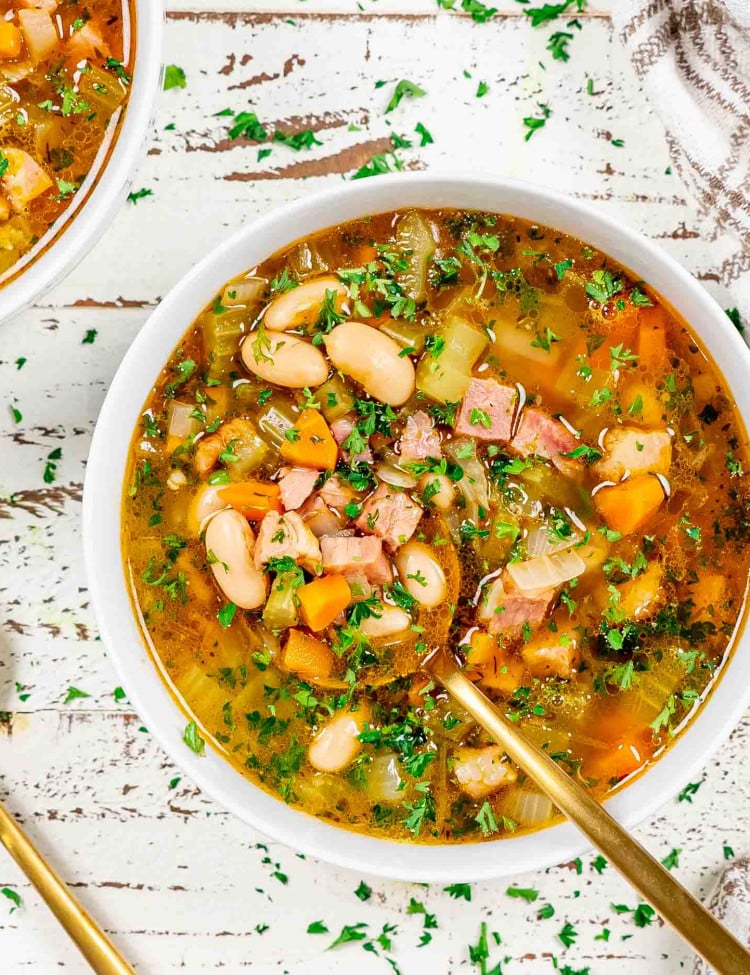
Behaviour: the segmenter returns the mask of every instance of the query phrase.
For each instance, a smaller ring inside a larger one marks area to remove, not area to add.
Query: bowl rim
[[[477,174],[431,172],[394,174],[328,188],[271,211],[234,234],[185,274],[150,315],[123,358],[102,406],[90,449],[83,498],[84,553],[91,597],[103,641],[133,705],[172,760],[203,790],[242,820],[277,841],[338,866],[393,879],[428,882],[482,881],[556,865],[588,852],[591,844],[567,821],[530,834],[472,844],[415,844],[377,838],[332,825],[283,803],[244,777],[209,746],[204,757],[195,756],[181,741],[187,717],[161,679],[156,656],[147,647],[130,603],[120,546],[120,513],[125,465],[132,432],[151,385],[184,332],[227,280],[300,237],[359,216],[414,206],[472,208],[517,215],[579,237],[641,275],[689,321],[723,375],[742,418],[750,418],[750,384],[742,383],[750,365],[750,352],[717,303],[683,267],[650,240],[588,204],[533,184]],[[719,679],[700,712],[657,763],[606,801],[607,810],[629,829],[652,813],[696,774],[735,727],[750,696],[750,634],[744,626],[744,606],[732,651],[723,670],[733,668],[733,680]],[[160,350],[154,366],[153,346]]]
[[[135,8],[135,41],[133,78],[124,116],[107,159],[101,169],[93,174],[94,184],[75,213],[68,219],[64,214],[63,223],[45,250],[12,280],[0,289],[0,322],[21,311],[63,279],[86,255],[106,230],[122,200],[126,188],[134,177],[149,135],[157,97],[161,87],[162,55],[165,14],[162,0],[132,0]]]

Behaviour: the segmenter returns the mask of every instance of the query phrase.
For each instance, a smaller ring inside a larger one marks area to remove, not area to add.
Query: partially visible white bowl
[[[164,9],[161,0],[132,0],[135,11],[135,48],[132,83],[124,116],[114,137],[114,143],[102,167],[93,167],[56,227],[51,228],[38,245],[39,257],[32,256],[26,267],[17,265],[6,273],[10,279],[5,286],[0,285],[0,322],[20,311],[64,278],[86,255],[106,230],[124,199],[145,148],[153,118],[156,100],[161,84]]]
[[[718,365],[744,419],[750,418],[750,352],[719,308],[694,278],[652,242],[583,204],[534,186],[488,178],[426,174],[397,174],[346,185],[304,198],[257,220],[207,256],[174,287],[138,334],[114,378],[100,415],[89,456],[83,509],[85,551],[90,589],[103,640],[141,718],[175,762],[209,795],[263,833],[309,854],[346,867],[388,877],[429,882],[476,881],[554,865],[586,852],[589,843],[569,824],[557,825],[536,833],[481,844],[425,845],[398,843],[347,831],[294,809],[255,786],[210,749],[205,757],[196,757],[181,741],[187,718],[168,691],[144,642],[131,605],[120,552],[120,521],[124,475],[132,434],[153,383],[186,329],[227,280],[239,274],[291,242],[332,225],[369,214],[407,207],[472,208],[516,215],[565,231],[602,250],[646,280],[690,323]],[[726,667],[732,677],[723,677],[691,726],[655,766],[608,801],[608,808],[624,824],[631,827],[679,791],[730,733],[750,695],[750,638],[744,632]]]

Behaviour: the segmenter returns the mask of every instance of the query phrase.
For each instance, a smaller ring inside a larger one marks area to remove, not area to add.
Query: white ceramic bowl
[[[85,550],[91,594],[103,639],[137,712],[173,760],[205,791],[247,823],[294,848],[336,864],[388,877],[429,882],[474,881],[562,863],[588,850],[588,844],[570,824],[557,825],[537,833],[485,843],[440,846],[397,843],[340,829],[292,808],[253,785],[209,748],[205,757],[197,757],[181,741],[187,719],[165,687],[139,631],[128,596],[120,552],[120,517],[124,473],[132,433],[152,384],[186,329],[224,283],[293,241],[337,223],[369,214],[408,206],[474,208],[516,215],[568,232],[609,254],[657,289],[692,326],[718,364],[744,417],[750,417],[750,353],[724,314],[694,278],[653,243],[585,205],[534,186],[488,178],[425,174],[392,175],[346,185],[302,199],[253,222],[194,267],[161,303],[133,342],[112,384],[99,418],[88,462],[83,511]],[[739,720],[750,688],[750,639],[744,635],[728,664],[732,679],[723,678],[690,728],[652,769],[626,787],[607,804],[611,813],[631,827],[674,795],[698,771]]]
[[[64,278],[89,251],[106,230],[124,199],[141,158],[149,135],[157,96],[161,88],[161,78],[164,11],[161,0],[133,0],[136,16],[135,52],[132,84],[124,116],[109,156],[102,168],[93,167],[62,218],[59,227],[53,227],[39,243],[42,248],[48,240],[46,248],[24,268],[16,266],[6,274],[12,278],[6,286],[0,285],[0,323],[21,310]]]

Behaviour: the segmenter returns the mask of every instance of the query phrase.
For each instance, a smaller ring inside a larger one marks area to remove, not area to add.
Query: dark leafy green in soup
[[[103,162],[112,129],[128,94],[131,70],[129,49],[131,25],[127,0],[98,0],[94,5],[80,0],[0,0],[0,274],[8,271],[32,250],[71,206],[87,175]]]
[[[200,753],[207,738],[249,778],[312,814],[375,835],[422,841],[478,840],[542,826],[554,818],[551,805],[463,710],[418,670],[422,655],[443,642],[455,648],[468,675],[564,769],[601,796],[657,758],[700,703],[731,643],[743,604],[748,566],[745,436],[715,368],[686,328],[642,281],[580,241],[512,217],[448,210],[389,213],[339,226],[289,248],[226,286],[187,333],[154,387],[134,439],[124,501],[123,546],[134,600],[172,687],[194,716],[185,741]]]

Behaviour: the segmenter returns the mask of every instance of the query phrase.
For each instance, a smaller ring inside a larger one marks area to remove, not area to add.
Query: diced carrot
[[[700,574],[697,581],[692,587],[692,596],[693,606],[691,612],[691,620],[697,621],[699,620],[708,621],[719,615],[719,611],[722,603],[726,598],[726,580],[723,575],[712,573]]]
[[[338,447],[322,414],[314,409],[304,409],[295,425],[288,431],[280,449],[281,456],[292,463],[321,470],[331,470],[335,467],[338,455]]]
[[[262,482],[255,480],[249,480],[222,488],[218,493],[222,501],[230,505],[239,512],[249,521],[260,521],[270,511],[282,512],[283,508],[280,499],[280,490],[277,484]]]
[[[297,596],[299,600],[301,617],[309,628],[315,632],[319,632],[332,623],[336,618],[352,601],[352,594],[349,586],[344,576],[332,574],[315,580],[297,589]]]
[[[499,647],[495,636],[476,630],[471,636],[467,656],[467,663],[471,669],[467,671],[467,675],[471,680],[479,682],[483,687],[499,691],[505,694],[510,694],[522,685],[525,668],[521,660],[508,652],[505,648]]]
[[[660,306],[640,307],[639,316],[638,343],[637,348],[640,364],[655,369],[665,365],[667,354],[667,333],[666,329],[667,319],[666,311]]]
[[[606,329],[604,341],[589,357],[588,364],[595,369],[609,370],[611,365],[611,349],[622,345],[622,351],[628,350],[633,351],[638,329],[638,308],[628,305],[623,309],[602,328]]]
[[[618,606],[626,619],[642,620],[653,616],[667,598],[663,585],[664,570],[660,561],[653,561],[642,574],[618,587],[620,592],[620,600]]]
[[[666,411],[654,385],[638,378],[631,378],[624,383],[620,396],[620,403],[626,414],[636,422],[649,426],[658,426],[662,424],[666,416]]]
[[[22,43],[21,33],[13,23],[6,21],[0,21],[0,59],[7,59],[16,58],[20,54]]]
[[[293,629],[288,630],[288,638],[282,654],[282,665],[286,670],[295,672],[305,677],[316,678],[325,678],[331,675],[335,659],[334,654],[330,647],[322,641],[298,629]]]
[[[623,535],[627,535],[641,528],[659,508],[665,499],[664,491],[657,477],[647,474],[630,478],[616,485],[603,487],[593,497],[595,507],[609,528]]]
[[[9,147],[2,150],[8,164],[6,171],[2,178],[2,184],[12,206],[17,211],[23,211],[29,203],[53,186],[52,180],[45,171],[28,152],[14,147]]]
[[[597,753],[593,753],[583,763],[583,775],[593,778],[605,783],[611,780],[619,780],[640,768],[649,756],[648,751],[644,744],[640,730],[626,735],[612,743],[611,749]]]

